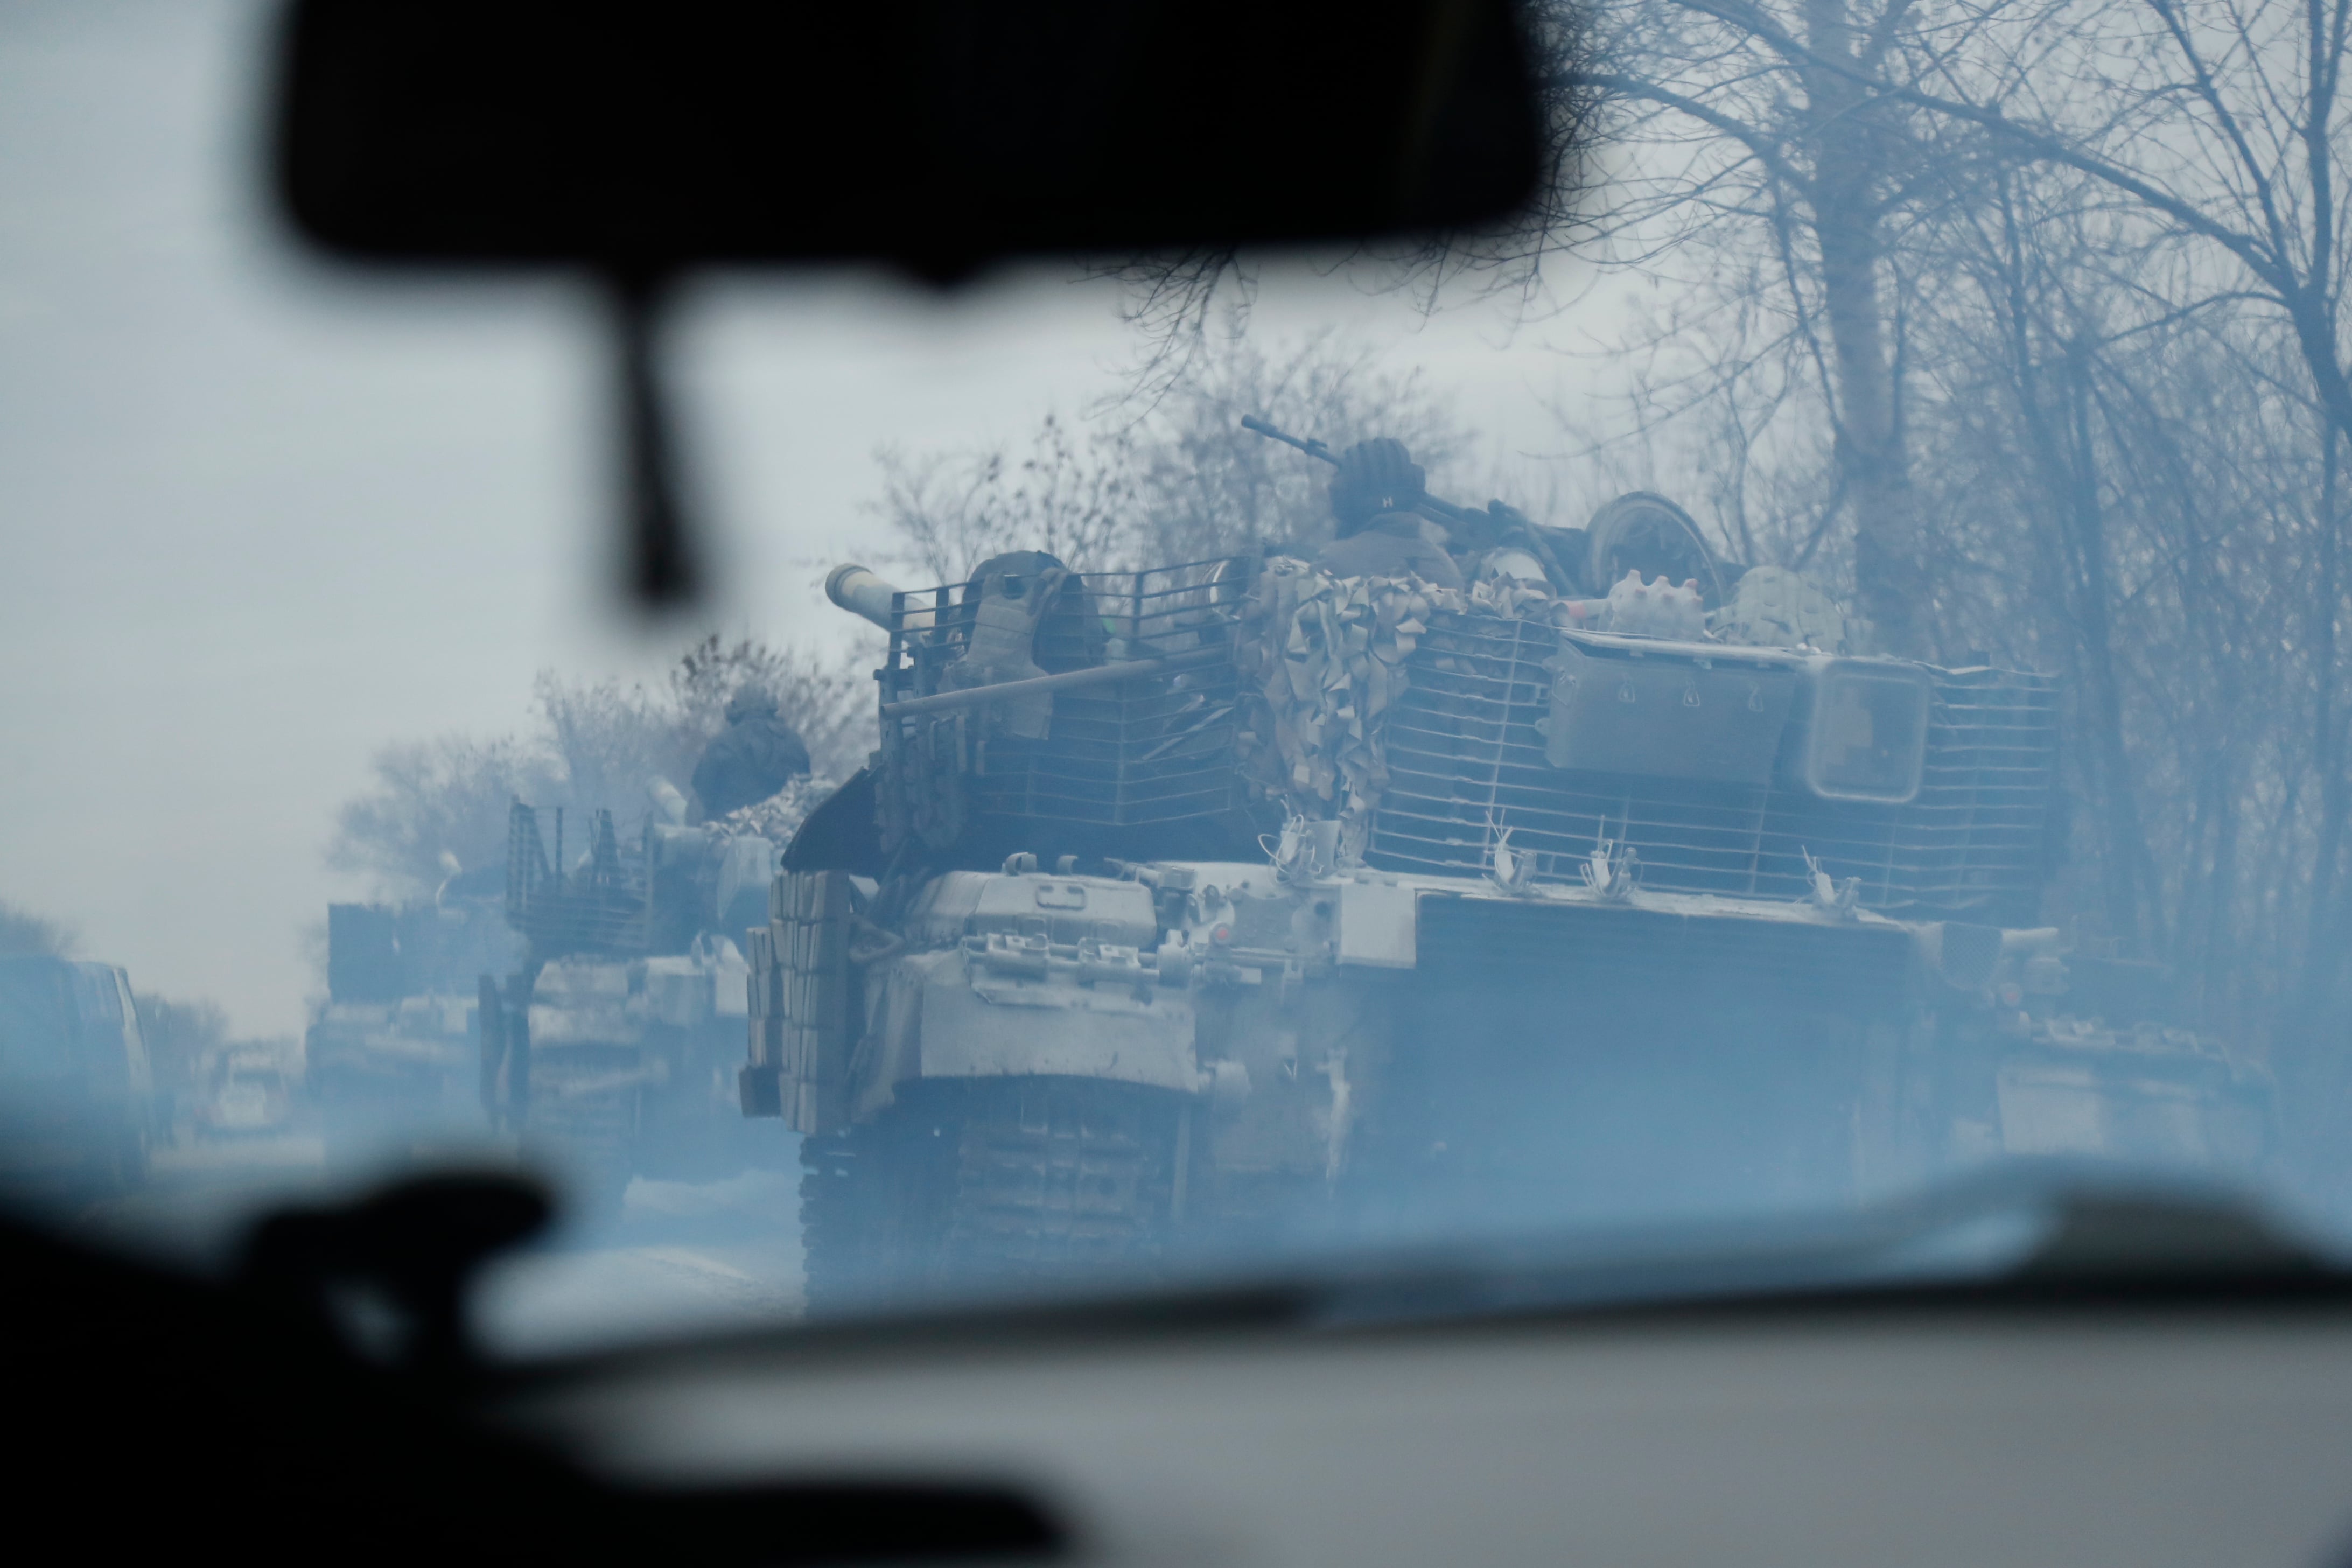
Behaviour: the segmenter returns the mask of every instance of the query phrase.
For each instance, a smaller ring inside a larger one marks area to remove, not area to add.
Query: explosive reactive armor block
[[[768,924],[751,932],[749,993],[751,1059],[738,1077],[740,1100],[745,1116],[782,1116],[803,1134],[833,1131],[847,1120],[845,1095],[849,1053],[864,1020],[855,1016],[849,954],[851,923],[857,895],[848,874],[837,870],[780,875],[771,886]]]

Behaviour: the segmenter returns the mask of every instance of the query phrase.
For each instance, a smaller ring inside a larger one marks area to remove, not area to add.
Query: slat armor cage
[[[1983,668],[1925,672],[1932,689],[1919,788],[1904,803],[1823,798],[1789,776],[1738,783],[1559,768],[1546,757],[1560,633],[1543,621],[1440,610],[1405,663],[1408,688],[1382,728],[1388,783],[1374,814],[1365,858],[1375,870],[1483,877],[1502,828],[1541,881],[1573,883],[1601,838],[1633,846],[1647,889],[1781,900],[1807,896],[1809,854],[1834,879],[1859,878],[1861,905],[1899,917],[2025,926],[2037,919],[2056,800],[2059,689],[2054,677]],[[1061,829],[1134,829],[1217,823],[1233,827],[1223,853],[1251,858],[1273,805],[1254,786],[1244,748],[1269,734],[1260,699],[1240,679],[1235,654],[1258,562],[1231,558],[1132,573],[1072,574],[1036,625],[1033,657],[1047,674],[1181,654],[1206,661],[1176,671],[1053,691],[1049,731],[1040,740],[1009,735],[973,707],[890,717],[887,705],[947,690],[946,673],[970,647],[973,612],[965,584],[898,594],[882,687],[885,772],[940,848],[977,820]]]
[[[1244,707],[1233,656],[1234,637],[1257,563],[1234,557],[1137,572],[1072,574],[1037,622],[1033,656],[1041,672],[1060,673],[1116,662],[1192,655],[1197,661],[1180,670],[1055,691],[1048,735],[1028,740],[972,720],[981,710],[889,718],[888,704],[944,690],[942,677],[968,650],[973,620],[970,588],[961,584],[902,593],[894,601],[889,651],[881,672],[885,756],[921,755],[961,776],[968,811],[977,816],[1113,828],[1136,827],[1228,816],[1247,799],[1239,750]]]
[[[2054,677],[1984,668],[1935,671],[1923,778],[1916,796],[1902,805],[1819,798],[1788,782],[1730,784],[1553,768],[1545,754],[1558,633],[1543,623],[1441,613],[1407,662],[1411,685],[1385,730],[1389,784],[1375,816],[1367,860],[1381,870],[1480,874],[1498,827],[1510,829],[1512,849],[1535,856],[1538,880],[1571,881],[1601,837],[1633,846],[1644,888],[1784,900],[1806,895],[1808,852],[1834,878],[1861,877],[1860,903],[1892,915],[2024,925],[2037,918],[2057,780],[2058,690]]]
[[[587,862],[567,869],[563,810],[559,807],[549,813],[553,831],[551,848],[539,810],[517,801],[509,808],[505,911],[509,924],[529,940],[538,955],[634,956],[648,951],[650,910],[647,871],[641,841],[617,837],[609,810],[592,812],[586,826]]]

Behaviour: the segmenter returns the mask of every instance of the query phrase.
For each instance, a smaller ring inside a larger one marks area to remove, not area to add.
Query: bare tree
[[[341,806],[327,858],[331,869],[363,875],[385,893],[404,897],[428,892],[449,876],[448,861],[468,869],[504,862],[507,811],[514,798],[540,798],[555,786],[558,776],[547,760],[512,737],[486,741],[448,734],[431,741],[393,743],[377,752],[371,787]]]
[[[1601,95],[1586,71],[1593,44],[1591,11],[1577,0],[1533,0],[1520,7],[1525,55],[1538,110],[1538,178],[1522,207],[1480,227],[1406,235],[1360,245],[1338,266],[1360,285],[1410,294],[1426,309],[1435,309],[1442,296],[1538,295],[1546,263],[1584,238],[1587,203],[1601,176],[1592,154],[1594,114]],[[1254,261],[1230,246],[1208,246],[1121,259],[1095,269],[1126,286],[1128,316],[1149,348],[1136,382],[1147,400],[1174,386],[1218,350],[1223,329],[1233,314],[1245,318],[1257,292],[1258,270]]]
[[[1596,208],[1586,245],[1605,260],[1650,269],[1714,260],[1700,292],[1715,296],[1709,328],[1729,309],[1751,313],[1737,342],[1712,342],[1686,401],[1703,402],[1736,382],[1778,381],[1748,396],[1771,402],[1809,383],[1829,426],[1838,485],[1804,552],[1809,556],[1838,511],[1852,515],[1852,571],[1858,605],[1887,652],[1927,652],[1934,592],[1915,500],[1906,404],[1906,235],[1973,178],[1979,137],[1918,108],[1905,92],[1937,73],[1960,31],[1913,0],[1628,0],[1602,5],[1581,79],[1608,96],[1595,124],[1601,138],[1628,150],[1633,170]]]
[[[2327,429],[2318,506],[2307,508],[2302,577],[2311,591],[2294,617],[2315,653],[2305,700],[2319,744],[2322,805],[2307,948],[2319,955],[2341,922],[2340,864],[2352,804],[2336,658],[2344,587],[2336,479],[2341,438],[2352,434],[2352,388],[2341,324],[2347,252],[2338,150],[2346,131],[2342,72],[2352,26],[2348,0],[2244,0],[2196,7],[2176,0],[2055,0],[2026,6],[1972,7],[1938,25],[1924,6],[1891,5],[1886,15],[1913,17],[1915,68],[1890,74],[1852,46],[1854,29],[1836,26],[1831,0],[1783,14],[1760,0],[1662,0],[1725,26],[1847,104],[1847,121],[1902,115],[1975,133],[1997,158],[2068,170],[2098,189],[2119,221],[2139,230],[2135,273],[2116,286],[2182,310],[2244,300],[2273,311],[2301,365],[2302,391]],[[1753,122],[1718,113],[1715,130],[1761,160],[1775,151],[1755,138]],[[1658,83],[1628,76],[1619,89],[1665,101]],[[1828,283],[1830,228],[1818,226]],[[1695,98],[1685,111],[1703,120],[1711,106]],[[1850,441],[1860,422],[1849,417],[1840,434]]]
[[[2352,931],[2341,860],[2352,784],[2341,704],[2343,410],[2334,406],[2342,258],[2333,174],[2343,6],[2258,3],[2187,12],[2168,0],[1949,7],[1633,0],[1604,10],[1593,71],[1631,147],[1629,175],[1595,216],[1612,260],[1671,287],[1643,332],[1633,442],[1651,467],[1680,465],[1738,554],[1847,570],[1874,618],[1888,596],[1916,604],[1911,647],[1993,656],[2067,674],[2067,778],[2081,820],[2051,909],[2091,941],[2169,961],[2202,1017],[2246,1048],[2270,1048],[2295,1088],[2306,1152],[2352,1098],[2345,1013]],[[1870,444],[1881,435],[1906,513],[1891,532],[1872,523]],[[1909,582],[1873,548],[1897,542]],[[1831,524],[1854,514],[1852,556]]]
[[[2339,331],[2346,268],[2346,216],[2338,195],[2338,142],[2347,132],[2341,79],[2352,25],[2352,0],[2235,0],[2225,5],[2186,5],[2179,0],[2049,0],[2049,4],[2003,14],[1971,36],[1969,51],[1937,74],[1889,89],[1903,104],[1986,132],[2005,154],[2073,169],[2128,203],[2180,254],[2183,268],[2167,284],[2187,298],[2250,297],[2275,308],[2291,329],[2316,403],[2339,436],[2352,434],[2352,384]]]
[[[2183,289],[2174,237],[2100,183],[2053,161],[2007,166],[1910,240],[1917,258],[1937,269],[1908,328],[1919,360],[1913,409],[1919,507],[1937,525],[1931,552],[1948,637],[2069,674],[2069,783],[2084,809],[2072,868],[2059,880],[2053,910],[2137,952],[2168,960],[2203,1018],[2245,1047],[2271,1047],[2290,1085],[2306,1153],[2327,1142],[2311,1131],[2343,1103],[2342,1030],[2312,998],[2334,998],[2345,956],[2331,914],[2329,783],[2342,769],[2338,742],[2302,719],[2338,681],[2332,646],[2304,632],[2339,592],[2316,563],[2337,527],[2335,430],[2311,397],[2299,348],[2271,304],[2239,294]]]
[[[1998,646],[2069,672],[2080,741],[2071,751],[2086,798],[2095,801],[2101,911],[2107,928],[2128,944],[2139,942],[2156,895],[2140,807],[2140,762],[2129,754],[2132,711],[2149,694],[2126,691],[2132,637],[2117,624],[2126,605],[2144,602],[2130,579],[2134,557],[2165,559],[2171,548],[2131,539],[2151,522],[2121,495],[2135,448],[2179,449],[2181,410],[2154,406],[2137,394],[2139,380],[2199,361],[2210,372],[2215,341],[2185,342],[2181,330],[2152,331],[2117,279],[2137,255],[2085,209],[2078,184],[2007,169],[1990,181],[1984,199],[1947,215],[1935,236],[1943,286],[1913,325],[1922,347],[1920,423],[1935,430],[1943,461],[1927,470],[1948,524],[1938,570],[1955,631],[1977,646]]]
[[[2195,824],[2215,854],[2235,854],[2236,817],[2220,802],[2250,792],[2282,826],[2268,838],[2293,848],[2304,928],[2283,944],[2303,953],[2294,1006],[2307,1033],[2318,1029],[2347,959],[2347,901],[2341,863],[2352,812],[2352,761],[2341,694],[2340,624],[2345,612],[2341,468],[2352,408],[2342,317],[2347,248],[2338,163],[2347,127],[2342,82],[2352,11],[2345,0],[2241,0],[2195,7],[2175,0],[2054,0],[1991,13],[1938,77],[1901,85],[1904,104],[1982,133],[2006,158],[2073,174],[2139,237],[2135,268],[2115,291],[2146,300],[2155,314],[2230,312],[2257,358],[2280,341],[2263,374],[2310,411],[2318,447],[2276,536],[2287,548],[2274,564],[2295,591],[2291,602],[2265,606],[2273,640],[2281,627],[2297,656],[2286,700],[2302,712],[2312,743],[2304,766],[2238,781],[2206,779]],[[2303,837],[2307,780],[2317,815]],[[2209,773],[2242,753],[2210,752]]]
[[[195,1081],[197,1065],[207,1057],[239,1046],[251,1046],[288,1058],[295,1055],[294,1042],[285,1039],[250,1040],[234,1038],[228,1016],[221,1005],[208,1000],[182,1001],[142,991],[133,991],[133,1002],[141,1033],[159,1089],[169,1094],[184,1093]],[[61,958],[73,957],[79,940],[68,925],[0,901],[0,954],[29,954]]]
[[[0,900],[0,954],[69,955],[78,944],[78,936],[68,926]]]
[[[1716,343],[1707,373],[1673,379],[1682,407],[1705,405],[1734,381],[1751,407],[1781,404],[1803,382],[1827,412],[1836,480],[1793,553],[1810,563],[1837,520],[1853,524],[1832,551],[1848,563],[1861,610],[1890,652],[1926,652],[1933,588],[1910,485],[1904,401],[1902,232],[1968,168],[1949,118],[1923,114],[1897,90],[1934,78],[1956,29],[1912,0],[1607,0],[1590,7],[1547,0],[1527,8],[1549,148],[1538,198],[1523,213],[1482,233],[1430,236],[1359,253],[1342,268],[1358,283],[1411,292],[1429,310],[1451,293],[1538,292],[1546,261],[1568,251],[1643,269],[1711,255],[1729,261],[1727,272],[1709,279],[1721,303],[1756,315],[1740,343]],[[1139,386],[1154,398],[1176,386],[1204,351],[1217,298],[1251,299],[1255,275],[1231,251],[1210,249],[1120,266],[1152,351]],[[1753,544],[1739,488],[1730,494],[1732,533]],[[1745,453],[1755,432],[1738,422],[1720,428]]]
[[[711,635],[688,649],[658,688],[614,680],[583,682],[542,671],[534,687],[535,724],[523,733],[483,741],[459,735],[389,746],[377,755],[372,789],[343,805],[328,857],[332,868],[365,874],[386,894],[410,897],[432,889],[449,874],[449,861],[472,869],[503,861],[509,805],[517,798],[583,811],[604,807],[623,816],[646,809],[647,784],[657,775],[683,787],[703,749],[723,729],[728,701],[747,686],[767,691],[803,735],[816,771],[835,778],[855,770],[872,743],[869,688],[856,655],[824,656]]]
[[[1211,350],[1191,362],[1176,380],[1150,400],[1112,399],[1097,409],[1087,433],[1049,415],[1023,457],[1001,447],[914,456],[891,448],[881,453],[884,494],[873,510],[898,542],[898,562],[934,583],[960,581],[990,553],[1040,548],[1085,571],[1146,566],[1252,552],[1269,542],[1308,545],[1328,536],[1330,524],[1321,465],[1239,427],[1241,416],[1253,412],[1338,446],[1376,435],[1403,439],[1442,488],[1468,449],[1466,440],[1418,374],[1383,372],[1367,354],[1344,350],[1325,335],[1268,352],[1250,340],[1240,317],[1227,316]]]
[[[899,559],[935,584],[960,580],[988,555],[1010,549],[1040,549],[1081,570],[1107,570],[1133,501],[1131,475],[1120,432],[1084,443],[1058,415],[1045,416],[1024,457],[1002,448],[910,457],[894,447],[877,454],[884,474],[883,495],[877,509],[898,541]]]

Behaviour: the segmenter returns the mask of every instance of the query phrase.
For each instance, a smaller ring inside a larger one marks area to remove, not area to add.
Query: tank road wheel
[[[995,1288],[1150,1265],[1165,1247],[1171,1216],[1178,1100],[1162,1091],[1092,1080],[1037,1078],[925,1083],[902,1090],[898,1104],[848,1133],[803,1139],[802,1221],[807,1302],[818,1312],[935,1290]]]

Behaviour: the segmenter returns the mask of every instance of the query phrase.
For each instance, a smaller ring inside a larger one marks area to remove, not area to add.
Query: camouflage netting
[[[763,837],[783,848],[811,812],[838,787],[838,782],[816,773],[803,774],[768,798],[714,819],[707,826],[728,837]]]
[[[959,840],[967,826],[970,805],[964,776],[971,752],[970,742],[975,725],[969,710],[927,714],[910,726],[886,725],[881,746],[875,754],[877,801],[883,847],[889,852],[912,840],[933,849],[946,849]]]
[[[1766,565],[1750,568],[1740,579],[1728,604],[1710,617],[1717,639],[1738,645],[1815,649],[1831,653],[1849,652],[1849,627],[1837,604],[1808,579],[1790,569]]]
[[[1406,664],[1435,612],[1558,620],[1566,607],[1540,588],[1507,580],[1477,583],[1466,591],[1428,584],[1418,578],[1331,577],[1301,562],[1278,557],[1266,563],[1242,616],[1235,655],[1243,681],[1265,700],[1256,729],[1244,732],[1244,766],[1255,782],[1295,816],[1340,822],[1339,857],[1342,865],[1360,863],[1376,808],[1388,783],[1383,731],[1388,716],[1408,686]]]

